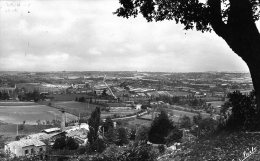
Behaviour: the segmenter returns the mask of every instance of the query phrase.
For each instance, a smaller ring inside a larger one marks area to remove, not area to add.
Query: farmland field
[[[74,115],[79,116],[80,113],[80,115],[85,117],[90,115],[91,113],[98,105],[97,105],[86,103],[71,101],[56,101],[58,102],[54,102],[53,101],[52,106],[56,107],[60,109],[64,109],[65,111]]]
[[[76,97],[78,98],[81,97],[87,97],[87,95],[85,94],[51,94],[47,96],[52,97],[54,97],[54,100],[57,101],[73,101],[77,98]]]
[[[193,117],[199,114],[185,111],[170,109],[169,109],[168,113],[169,113],[173,116],[172,119],[177,122],[178,122],[179,118],[183,117],[184,116],[188,116],[192,121],[193,119]],[[210,117],[210,114],[206,113],[200,113],[202,117],[202,118],[206,118]]]
[[[138,127],[143,126],[145,126],[150,127],[150,126],[152,122],[152,121],[142,119],[136,118],[133,119],[126,122],[129,124],[127,125],[131,127],[132,126]]]
[[[192,121],[194,116],[199,115],[196,113],[186,111],[173,109],[169,108],[165,108],[164,110],[171,116],[169,116],[174,122],[178,122],[180,118],[184,116],[188,116],[191,120]],[[152,118],[152,111],[151,113],[143,115],[142,117],[141,115],[141,118],[149,120],[153,119]],[[204,113],[200,113],[202,117],[202,118],[206,118],[210,117],[210,114],[203,112]],[[160,110],[158,108],[156,112],[155,111],[155,116],[157,116],[158,115]]]
[[[65,111],[74,115],[79,116],[79,115],[85,117],[89,117],[92,111],[97,107],[99,107],[99,105],[92,104],[86,103],[77,102],[73,101],[60,101],[58,102],[53,102],[52,105],[60,109],[64,109]],[[106,118],[106,117],[115,115],[119,116],[123,116],[135,113],[139,111],[134,109],[120,108],[114,108],[109,111],[101,111],[101,118]]]
[[[14,141],[16,136],[17,136],[17,125],[13,124],[2,124],[0,127],[0,135],[2,135],[9,141]],[[29,135],[34,133],[38,133],[42,131],[43,129],[47,129],[52,127],[54,126],[48,125],[30,125],[26,124],[22,130],[20,128],[18,131],[18,135]],[[2,148],[4,148],[0,146],[0,150]]]
[[[24,120],[26,124],[30,124],[32,125],[37,124],[36,122],[37,120],[44,121],[48,120],[49,121],[56,119],[59,120],[61,119],[61,112],[57,109],[45,105],[41,105],[31,102],[0,102],[0,119],[2,122],[14,124],[21,124]],[[70,114],[66,114],[67,120],[70,121],[77,119],[77,117]]]

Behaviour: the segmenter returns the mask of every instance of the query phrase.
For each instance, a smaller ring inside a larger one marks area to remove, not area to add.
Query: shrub
[[[147,144],[139,143],[139,144],[131,146],[131,144],[128,149],[124,151],[123,156],[125,161],[155,161],[157,159],[158,153],[154,150],[152,146]]]

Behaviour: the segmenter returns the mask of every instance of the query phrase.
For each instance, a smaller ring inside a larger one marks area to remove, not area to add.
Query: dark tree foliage
[[[116,130],[113,128],[112,128],[108,129],[108,130],[105,134],[105,139],[108,144],[114,144],[115,143],[117,138],[115,137],[117,137],[116,134]]]
[[[187,128],[187,129],[191,128],[191,121],[189,117],[185,115],[184,116],[180,118],[180,128]]]
[[[127,18],[131,16],[135,17],[140,13],[148,22],[153,21],[173,20],[184,25],[184,29],[195,29],[202,32],[213,30],[218,36],[222,37],[231,49],[246,62],[249,68],[253,82],[254,87],[256,94],[258,108],[260,108],[260,55],[260,35],[256,25],[255,21],[259,19],[260,4],[259,0],[208,0],[204,1],[196,0],[119,0],[121,6],[113,13],[119,16]]]
[[[8,93],[4,91],[2,93],[0,90],[0,100],[8,100],[10,98]]]
[[[135,140],[136,136],[136,128],[131,128],[129,134],[129,140]]]
[[[86,102],[86,101],[85,97],[79,97],[78,100],[80,102]]]
[[[117,137],[116,144],[120,146],[124,145],[129,143],[128,134],[128,133],[127,129],[123,127],[119,127],[117,130]]]
[[[105,133],[108,132],[109,129],[112,128],[113,128],[113,122],[111,118],[109,117],[108,116],[103,124],[104,131]]]
[[[93,149],[91,150],[99,153],[102,153],[106,148],[106,144],[104,140],[99,138],[97,138],[93,144],[92,144],[90,148]]]
[[[69,137],[68,139],[67,137],[66,144],[66,148],[69,150],[74,150],[78,149],[79,146],[78,143],[75,141],[76,140],[71,137]]]
[[[198,133],[199,136],[207,136],[214,133],[215,132],[216,132],[218,126],[218,122],[217,121],[212,119],[213,118],[207,118],[203,119],[199,122],[198,129],[199,130]]]
[[[103,130],[104,130],[105,140],[108,144],[114,144],[116,141],[116,130],[114,129],[114,125],[112,120],[111,117],[107,117],[105,121],[102,126]]]
[[[55,149],[64,149],[66,146],[66,138],[64,137],[60,137],[56,139],[54,143],[52,148]]]
[[[93,146],[96,141],[98,138],[98,133],[99,127],[101,122],[100,117],[101,112],[99,107],[95,107],[97,108],[91,113],[91,116],[88,121],[89,127],[88,138],[88,142],[89,142],[91,147],[95,147]]]
[[[151,127],[148,134],[149,141],[156,144],[164,144],[166,142],[165,138],[167,137],[169,133],[174,127],[172,122],[170,121],[166,112],[162,110],[158,117],[156,117],[152,123]]]
[[[39,102],[37,101],[42,100],[46,98],[46,96],[44,95],[40,95],[39,91],[35,90],[32,92],[28,92],[22,95],[18,95],[19,100],[22,101],[31,101],[33,100],[35,102]]]
[[[137,133],[135,137],[135,142],[147,142],[148,140],[148,138],[149,128],[145,126],[142,126],[138,128]]]
[[[131,16],[137,17],[136,16],[141,13],[148,22],[153,21],[174,20],[178,23],[184,24],[186,30],[195,28],[198,30],[203,32],[212,30],[214,21],[213,18],[222,18],[221,21],[229,24],[234,13],[238,15],[237,10],[245,11],[238,16],[251,16],[254,21],[259,19],[259,11],[257,10],[259,7],[259,0],[240,0],[243,2],[237,3],[233,0],[208,0],[206,3],[198,0],[119,0],[121,7],[116,10],[115,15],[127,18]],[[221,3],[225,7],[220,8]],[[247,6],[239,6],[243,4]],[[252,14],[250,15],[244,15],[246,14]]]
[[[160,154],[163,154],[164,153],[166,149],[164,145],[159,145],[158,148]]]
[[[199,124],[202,119],[202,117],[200,113],[197,115],[193,116],[193,123],[197,125]]]
[[[0,148],[3,149],[5,145],[9,138],[4,137],[4,135],[0,135]]]
[[[173,128],[175,129],[171,130],[171,131],[168,136],[167,136],[165,140],[166,140],[166,144],[169,145],[171,145],[175,143],[176,142],[180,142],[183,136],[183,132],[175,127]]]
[[[188,101],[188,104],[191,106],[201,106],[206,103],[204,102],[206,101],[200,100],[202,99],[198,99],[194,98],[196,99],[192,99]]]
[[[223,106],[221,111],[224,115],[227,120],[223,123],[225,123],[225,127],[231,130],[259,130],[260,128],[260,122],[259,111],[256,106],[256,100],[254,92],[251,92],[250,95],[244,95],[239,92],[240,91],[236,91],[228,95],[229,101],[224,104],[226,105]],[[228,116],[228,110],[231,106],[231,114],[232,115]]]
[[[78,149],[79,146],[77,142],[71,137],[62,136],[62,137],[57,138],[54,143],[52,147],[53,149],[62,150],[66,149],[69,150],[74,150]]]

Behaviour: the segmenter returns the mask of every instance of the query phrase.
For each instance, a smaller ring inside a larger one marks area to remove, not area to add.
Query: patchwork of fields
[[[46,105],[42,105],[31,102],[0,102],[0,122],[15,124],[21,124],[24,120],[27,123],[25,124],[36,125],[38,120],[42,122],[47,121],[57,120],[61,120],[61,114],[60,109],[64,109],[66,111],[66,115],[67,121],[77,120],[79,115],[82,117],[88,118],[92,112],[98,105],[91,104],[72,101],[58,101],[51,103],[53,107],[50,107]],[[139,111],[134,109],[129,108],[125,108],[117,107],[119,108],[114,108],[109,111],[105,110],[101,111],[101,118],[103,119],[110,116],[115,117],[123,117],[128,116],[134,114]],[[178,122],[179,118],[186,115],[192,119],[198,113],[195,113],[167,108],[166,110],[174,121]],[[135,121],[132,120],[131,124],[138,121],[138,124],[149,123],[152,117],[150,113],[145,115],[140,118],[146,119],[141,121],[138,119],[134,119]],[[202,114],[202,118],[208,117],[209,114]]]

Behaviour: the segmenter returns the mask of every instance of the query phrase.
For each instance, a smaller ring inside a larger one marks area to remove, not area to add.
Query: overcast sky
[[[90,71],[94,70],[111,71],[125,70],[175,72],[225,71],[248,71],[247,66],[240,57],[234,54],[222,39],[213,33],[202,33],[195,31],[184,31],[182,25],[176,25],[174,21],[169,21],[153,23],[147,23],[142,17],[135,19],[126,19],[120,18],[112,14],[119,6],[118,0],[31,0],[4,1],[0,0],[0,70],[31,71]]]

